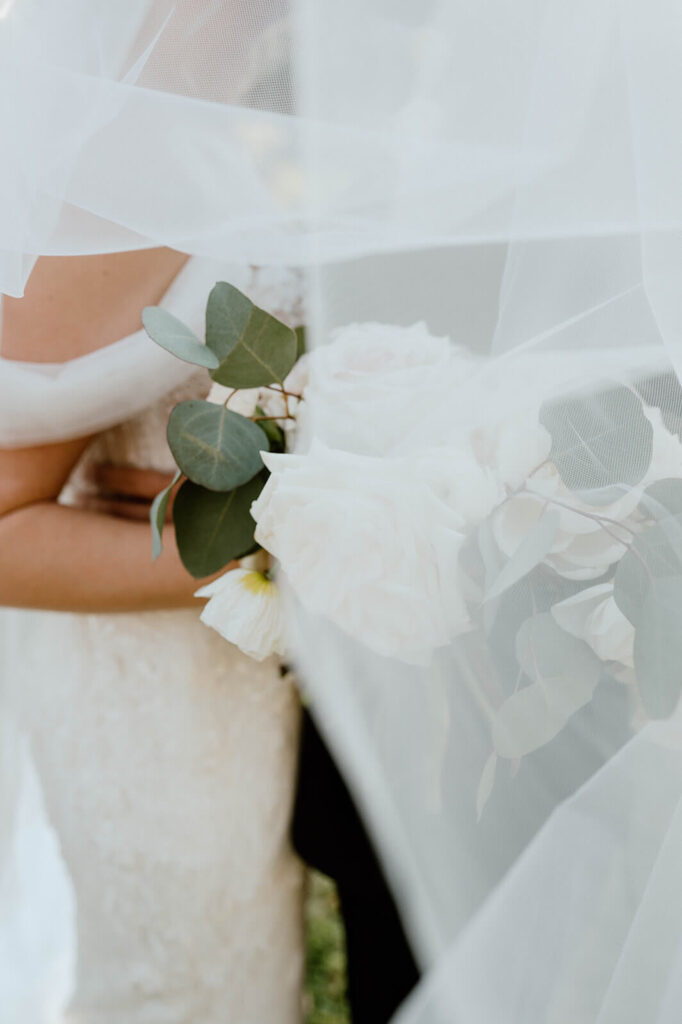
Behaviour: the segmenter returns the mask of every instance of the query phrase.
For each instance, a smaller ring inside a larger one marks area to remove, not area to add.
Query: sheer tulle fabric
[[[345,220],[353,207],[376,253],[323,269],[317,277],[317,336],[324,340],[332,327],[354,321],[427,322],[433,334],[446,334],[484,356],[480,377],[452,389],[447,408],[431,408],[425,395],[423,436],[450,458],[459,438],[506,420],[509,437],[524,445],[517,424],[551,402],[569,426],[568,394],[588,402],[623,386],[660,410],[675,434],[682,403],[679,379],[680,196],[669,175],[678,162],[669,116],[678,104],[676,28],[680,13],[670,4],[601,3],[574,7],[542,2],[507,5],[377,3],[340,14],[322,2],[307,12],[308,96],[317,119],[363,127],[375,141],[400,137],[383,164],[357,149],[346,159],[364,167],[344,194],[324,187],[333,177],[322,143],[314,150],[323,214]],[[666,722],[652,722],[612,661],[603,663],[598,683],[584,704],[585,667],[572,666],[566,683],[574,708],[553,737],[516,757],[513,749],[494,757],[496,715],[523,678],[514,641],[522,616],[542,612],[547,593],[526,578],[498,605],[493,629],[479,625],[436,654],[430,669],[414,668],[373,655],[314,616],[302,615],[299,649],[314,702],[363,799],[425,970],[425,980],[395,1019],[402,1024],[599,1024],[673,1021],[679,1004],[681,920],[679,909],[679,711]],[[602,427],[634,454],[639,444],[633,413],[614,400]],[[680,539],[674,525],[670,535],[671,572],[679,570]],[[600,558],[595,550],[579,569],[600,579]],[[394,253],[376,255],[384,230],[394,232]],[[542,714],[527,707],[523,727],[533,733]],[[656,655],[637,657],[639,675],[645,678]],[[352,47],[379,55],[356,74],[362,61]],[[682,465],[675,455],[668,472],[678,479]],[[621,481],[620,495],[634,495],[634,487]]]
[[[288,13],[274,1],[119,5],[17,0],[0,9],[0,111],[7,158],[0,169],[0,284],[5,292],[20,293],[35,254],[107,251],[159,243],[226,260],[316,265],[311,297],[312,341],[325,343],[331,328],[354,321],[427,322],[430,329],[480,353],[480,369],[423,419],[422,437],[444,451],[473,432],[551,407],[555,433],[574,424],[570,395],[599,404],[607,455],[623,447],[635,461],[649,442],[628,394],[641,396],[659,438],[679,434],[682,247],[680,9],[669,0],[487,3],[393,0],[296,0]],[[398,1017],[399,1024],[666,1024],[674,1020],[680,992],[680,735],[677,705],[657,722],[643,710],[637,683],[608,659],[585,697],[587,661],[579,659],[564,678],[570,711],[554,734],[530,749],[495,748],[494,722],[502,702],[517,692],[520,667],[514,643],[521,615],[549,614],[551,585],[577,571],[610,582],[604,554],[575,546],[570,566],[555,555],[542,587],[521,579],[512,599],[499,601],[493,629],[477,625],[418,668],[373,653],[312,615],[299,613],[298,655],[314,707],[351,777],[383,856],[426,976]],[[625,473],[609,500],[640,501],[637,487]],[[671,529],[668,555],[674,570],[680,556],[679,532]],[[543,725],[537,707],[522,720],[528,730]],[[682,477],[672,457],[665,478]],[[645,676],[657,655],[638,663]],[[405,504],[415,481],[405,479]]]

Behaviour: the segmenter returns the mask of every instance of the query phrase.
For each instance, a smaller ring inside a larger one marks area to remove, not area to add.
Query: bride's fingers
[[[120,466],[104,463],[92,465],[89,470],[89,476],[99,492],[106,495],[151,501],[162,490],[169,485],[173,478],[172,474],[149,469]]]

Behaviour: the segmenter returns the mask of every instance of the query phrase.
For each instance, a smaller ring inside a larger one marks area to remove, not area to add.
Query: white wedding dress
[[[287,841],[297,750],[298,706],[294,689],[274,658],[258,665],[201,623],[195,610],[97,615],[5,610],[2,614],[5,703],[22,730],[56,844],[43,841],[45,852],[36,872],[62,872],[68,892],[60,907],[74,906],[75,968],[65,1007],[47,1012],[31,1003],[31,978],[10,1008],[11,1024],[41,1024],[48,1019],[70,1024],[296,1024],[301,1018],[302,870]],[[166,470],[172,467],[164,430],[170,408],[180,399],[206,396],[210,382],[207,373],[184,365],[185,380],[127,422],[112,425],[96,439],[84,458]],[[238,283],[262,304],[295,319],[299,300],[295,274],[242,271]],[[198,311],[216,278],[192,268],[171,288],[169,308],[182,311],[187,287],[197,292],[191,299]],[[21,907],[15,945],[6,951],[21,974]],[[76,501],[84,476],[79,466],[62,500]],[[41,911],[39,888],[32,911],[51,928],[47,905]],[[143,400],[145,381],[132,374],[139,402]],[[5,361],[0,373],[32,371]],[[64,418],[74,415],[73,400],[63,407]],[[155,347],[140,336],[132,348]],[[76,362],[97,364],[101,352]]]

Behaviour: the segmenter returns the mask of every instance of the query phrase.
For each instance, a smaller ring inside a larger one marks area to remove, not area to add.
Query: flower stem
[[[296,418],[290,414],[285,415],[273,416],[263,416],[251,417],[253,422],[272,421],[277,421],[285,419],[289,419],[293,420]]]
[[[302,395],[298,393],[286,390],[282,385],[266,385],[265,387],[270,390],[280,393],[285,396],[291,397],[300,400],[302,399]]]

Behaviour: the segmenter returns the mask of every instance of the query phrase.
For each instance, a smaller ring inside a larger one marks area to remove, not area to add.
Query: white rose
[[[551,450],[551,438],[549,433],[539,421],[537,407],[521,413],[505,417],[490,427],[479,428],[471,434],[472,447],[478,461],[494,470],[502,484],[514,491],[522,486],[531,474],[545,462]]]
[[[554,605],[550,612],[559,626],[572,635],[586,642],[602,661],[616,661],[632,669],[633,661],[634,627],[620,610],[614,599],[612,582],[590,587]]]
[[[479,464],[471,451],[465,447],[434,448],[418,453],[413,460],[415,475],[429,485],[437,497],[451,508],[457,519],[457,524],[460,529],[476,525],[485,519],[506,497],[506,493],[496,474],[490,469]]]
[[[283,655],[286,649],[284,619],[281,595],[277,585],[263,573],[245,568],[237,568],[227,572],[216,580],[197,591],[195,596],[209,598],[201,614],[202,621],[220,633],[225,639],[234,644],[255,661],[261,661],[273,654]]]
[[[406,465],[399,460],[373,459],[327,449],[318,444],[306,456],[268,455],[263,457],[272,475],[252,508],[258,542],[279,560],[281,568],[304,607],[327,618],[378,653],[413,663],[427,662],[435,648],[446,645],[455,634],[468,627],[467,612],[459,585],[458,558],[463,539],[450,508],[437,500],[427,485],[406,478]]]
[[[374,323],[352,324],[334,332],[331,343],[315,350],[311,355],[311,380],[307,396],[315,435],[328,446],[360,454],[379,455],[398,452],[412,431],[421,427],[425,419],[438,412],[447,413],[452,401],[453,388],[471,371],[474,360],[454,347],[449,339],[431,336],[423,322],[407,327]]]

